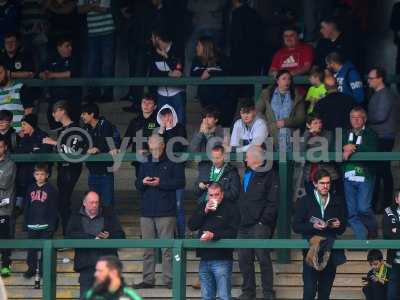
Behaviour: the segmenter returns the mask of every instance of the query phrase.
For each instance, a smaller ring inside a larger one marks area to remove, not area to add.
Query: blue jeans
[[[185,234],[186,228],[185,219],[184,200],[184,189],[180,189],[176,190],[176,199],[177,213],[176,218],[177,216],[177,228],[178,238],[185,238]]]
[[[186,94],[185,92],[181,92],[171,97],[167,97],[160,95],[157,96],[157,105],[158,111],[165,105],[167,104],[173,107],[177,114],[178,120],[178,122],[184,125],[186,124]]]
[[[387,293],[387,300],[397,300],[399,299],[400,283],[400,265],[398,264],[393,263],[391,272],[390,276],[390,280],[388,284]]]
[[[111,34],[95,36],[88,36],[88,77],[92,78],[97,77],[114,77],[114,34]],[[103,97],[106,97],[112,99],[113,95],[113,87],[104,87],[103,90]],[[89,93],[91,97],[100,97],[100,89],[96,88],[90,88]]]
[[[100,196],[101,202],[104,207],[108,207],[113,205],[114,203],[114,175],[112,174],[101,175],[93,174],[89,174],[88,179],[88,183],[90,190],[97,192]]]
[[[373,196],[375,177],[366,178],[365,182],[356,182],[345,179],[344,182],[344,187],[348,216],[348,221],[355,235],[356,239],[367,239],[369,232],[377,232],[377,223],[372,208],[372,196]]]
[[[230,260],[217,260],[207,261],[201,260],[199,267],[199,276],[201,284],[201,294],[203,300],[215,300],[218,294],[219,300],[231,300],[231,286],[232,268],[233,262]]]

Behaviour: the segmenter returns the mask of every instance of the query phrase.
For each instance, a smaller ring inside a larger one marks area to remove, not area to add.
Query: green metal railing
[[[305,240],[273,240],[222,240],[214,242],[202,242],[198,240],[3,240],[0,244],[0,248],[25,249],[29,248],[42,250],[43,264],[43,300],[56,300],[56,265],[57,261],[56,256],[56,249],[63,248],[117,248],[121,249],[126,248],[172,248],[173,272],[172,300],[182,300],[186,299],[186,268],[187,258],[186,254],[187,250],[202,248],[230,248],[234,249],[247,248],[280,249],[304,249],[308,248],[308,242]],[[334,249],[400,249],[400,240],[376,240],[370,241],[348,240],[337,240],[334,245]]]

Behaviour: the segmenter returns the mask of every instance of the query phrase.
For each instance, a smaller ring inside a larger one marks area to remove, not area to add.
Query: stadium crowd
[[[4,48],[0,55],[0,239],[14,239],[16,219],[22,215],[24,227],[30,239],[51,239],[60,227],[65,238],[80,239],[120,239],[126,236],[114,210],[114,170],[112,161],[85,161],[71,159],[76,152],[91,156],[107,152],[114,157],[130,151],[139,155],[133,164],[136,174],[135,186],[140,196],[140,230],[142,239],[168,239],[188,237],[188,231],[197,232],[200,240],[207,242],[223,239],[271,239],[274,233],[278,214],[278,194],[279,186],[277,168],[268,157],[268,152],[302,152],[313,158],[315,153],[340,152],[336,162],[295,161],[295,167],[299,170],[295,191],[304,191],[295,204],[292,226],[294,231],[310,241],[310,249],[305,253],[303,270],[304,300],[329,298],[337,267],[346,262],[345,251],[331,250],[334,241],[350,226],[355,239],[364,240],[378,238],[377,213],[383,214],[383,233],[385,239],[398,239],[400,232],[400,191],[395,191],[389,162],[377,163],[349,160],[355,152],[392,152],[396,134],[397,97],[386,81],[386,71],[378,66],[366,70],[356,28],[346,23],[349,12],[343,3],[330,16],[324,7],[315,8],[321,15],[320,30],[321,38],[315,41],[300,28],[294,12],[286,12],[279,25],[280,41],[266,41],[262,17],[244,0],[189,0],[183,8],[169,1],[122,1],[116,10],[109,0],[15,1],[0,0],[0,41]],[[205,80],[219,76],[257,76],[267,74],[274,78],[274,84],[265,87],[255,103],[252,88],[245,86],[203,85],[196,90],[202,109],[201,124],[189,141],[186,130],[186,89],[180,86],[139,87],[131,87],[125,99],[133,103],[123,111],[136,113],[123,135],[100,111],[98,103],[113,101],[113,87],[91,88],[84,92],[76,87],[32,88],[17,79],[39,78],[45,80],[77,78],[86,73],[87,77],[113,77],[116,30],[122,21],[128,24],[127,34],[129,71],[131,77],[169,77],[178,81],[187,74]],[[75,249],[74,270],[78,272],[81,296],[85,299],[93,299],[103,292],[139,300],[141,298],[121,283],[122,264],[115,259],[116,249]],[[200,286],[203,299],[231,299],[233,249],[198,249]],[[397,299],[400,282],[400,251],[390,250],[385,264],[380,251],[369,251],[368,260],[372,268],[365,279],[364,293],[368,299]],[[272,262],[269,249],[239,249],[238,253],[239,267],[243,278],[241,300],[254,300],[256,295],[255,260],[260,264],[262,293],[265,300],[275,299]],[[193,187],[185,186],[185,161],[179,160],[179,152],[207,152],[211,160],[198,163],[198,177]],[[143,281],[133,285],[134,290],[155,288],[155,249],[145,249],[143,257]],[[66,160],[56,163],[13,162],[8,154],[55,153],[61,153]],[[72,211],[71,198],[84,166],[88,169],[88,189],[78,211]],[[172,289],[171,249],[162,249],[162,278],[167,288]],[[38,250],[28,250],[26,279],[42,273]],[[47,119],[51,135],[38,127],[37,104],[40,98],[48,101]],[[198,201],[191,217],[184,214],[185,188],[193,188]],[[2,250],[1,277],[11,276],[11,249]],[[244,156],[245,168],[243,176],[239,175],[238,165],[227,160],[230,153]],[[295,85],[293,76],[308,75],[309,85]],[[190,12],[191,33],[185,32],[186,11]],[[57,170],[56,187],[49,180],[53,169]],[[391,22],[396,35],[399,31]],[[82,37],[82,27],[87,35]]]

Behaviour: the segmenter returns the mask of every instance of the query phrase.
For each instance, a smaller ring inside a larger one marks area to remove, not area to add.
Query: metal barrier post
[[[56,300],[56,251],[53,247],[52,240],[45,240],[44,243],[42,255],[43,265],[43,300]]]
[[[289,194],[288,189],[290,188],[289,181],[289,167],[288,162],[285,158],[283,161],[279,161],[279,208],[277,229],[278,239],[290,239],[291,231],[290,223],[289,206]],[[289,263],[290,259],[290,249],[281,249],[277,252],[278,256],[278,263]]]
[[[186,300],[186,251],[183,247],[183,240],[176,240],[174,243],[172,261],[173,259],[173,280],[172,285],[173,289],[172,291],[173,295],[172,299],[177,300]]]

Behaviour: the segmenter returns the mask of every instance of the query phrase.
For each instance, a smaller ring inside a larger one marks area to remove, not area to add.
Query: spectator
[[[42,80],[57,79],[69,79],[79,77],[79,73],[78,66],[72,56],[72,46],[70,38],[62,38],[57,41],[57,53],[54,58],[50,60],[45,71],[41,72],[39,76]],[[80,87],[52,87],[50,90],[50,98],[47,115],[50,128],[53,129],[59,128],[61,124],[54,121],[52,114],[53,110],[52,108],[55,102],[62,100],[68,101],[71,108],[71,117],[74,122],[79,122],[81,101],[80,96]]]
[[[140,137],[147,138],[152,135],[154,131],[158,127],[157,118],[157,102],[155,96],[150,94],[146,94],[141,101],[141,113],[133,119],[131,120],[125,133],[125,137],[130,139],[128,146],[132,144],[132,152],[137,153],[144,153],[148,148],[147,143],[139,144],[135,142],[134,138]],[[137,177],[139,168],[139,162],[131,162],[135,167]]]
[[[321,26],[320,30],[322,37],[318,42],[316,46],[316,50],[315,65],[316,65],[323,69],[326,64],[325,59],[330,53],[335,52],[339,53],[343,59],[343,61],[349,61],[357,65],[358,59],[357,46],[351,36],[347,34],[341,28],[339,19],[335,17],[328,17],[321,21]]]
[[[212,77],[221,76],[227,76],[228,72],[228,69],[226,61],[219,52],[214,41],[209,37],[202,37],[197,41],[196,52],[196,56],[192,62],[191,76],[198,77],[203,80],[207,80]],[[198,88],[198,96],[203,109],[209,105],[213,105],[217,107],[221,113],[220,122],[223,127],[229,127],[232,125],[233,117],[236,111],[237,102],[230,95],[228,86],[218,85],[200,85]]]
[[[324,128],[329,131],[334,132],[338,129],[347,129],[350,125],[349,119],[348,117],[352,108],[355,106],[355,101],[353,97],[342,93],[338,92],[336,79],[332,76],[325,76],[324,83],[327,90],[327,95],[317,102],[315,106],[314,112],[320,115],[322,120],[324,124]]]
[[[263,145],[268,135],[268,130],[266,122],[261,117],[257,116],[257,112],[253,101],[246,101],[241,104],[240,109],[240,114],[241,118],[237,120],[234,124],[231,137],[230,143],[231,151],[236,152],[245,152],[249,149],[251,145]]]
[[[217,107],[212,106],[208,106],[203,109],[202,115],[202,119],[199,131],[194,133],[191,141],[190,148],[190,152],[209,152],[206,150],[212,149],[214,145],[219,144],[223,144],[225,141],[224,129],[219,125],[219,116],[220,112]],[[203,165],[203,162],[199,163]]]
[[[318,22],[322,19],[328,16],[332,13],[334,6],[335,1],[331,0],[320,1],[316,0],[306,0],[302,2],[302,6],[304,21],[304,34],[306,42],[311,42],[315,41],[318,33]]]
[[[157,115],[157,121],[160,126],[159,131],[159,135],[164,139],[166,146],[166,154],[169,158],[176,157],[172,154],[178,152],[183,152],[186,150],[186,146],[184,146],[183,141],[184,139],[186,142],[186,130],[182,124],[177,123],[177,117],[176,113],[172,107],[168,105],[164,105],[160,110]],[[182,238],[185,236],[186,227],[185,224],[184,197],[184,188],[185,184],[176,189],[176,195],[177,223],[177,228],[178,236]],[[172,150],[173,153],[169,152]],[[181,139],[180,141],[177,139]]]
[[[394,194],[394,199],[393,204],[388,207],[384,210],[383,217],[383,238],[391,240],[396,240],[400,239],[400,190],[396,190]],[[396,300],[399,294],[400,286],[399,275],[400,277],[400,254],[399,249],[387,249],[387,263],[392,266],[392,271],[390,275],[390,280],[388,284],[387,293],[387,300]]]
[[[55,121],[60,123],[62,126],[58,132],[58,139],[54,140],[48,137],[43,139],[43,143],[49,145],[57,147],[57,151],[66,155],[76,155],[82,147],[82,142],[85,137],[80,134],[80,128],[78,123],[73,122],[70,116],[70,107],[66,101],[58,101],[53,106],[53,117]],[[57,173],[57,185],[59,193],[59,202],[58,207],[62,225],[63,235],[66,236],[66,231],[71,213],[71,199],[74,188],[79,179],[82,169],[82,163],[75,163],[64,160],[58,164]]]
[[[311,85],[311,86],[308,90],[305,100],[307,105],[308,105],[307,112],[309,114],[313,113],[314,109],[315,106],[317,102],[326,96],[327,92],[324,82],[324,73],[319,67],[315,66],[310,70],[309,81]]]
[[[84,128],[90,136],[92,141],[92,147],[86,150],[89,155],[95,155],[101,153],[106,153],[115,154],[115,144],[112,146],[107,138],[113,138],[116,133],[116,128],[108,121],[104,117],[100,117],[99,106],[93,103],[85,105],[82,109],[82,114],[81,116],[84,123]],[[114,204],[114,175],[112,169],[112,163],[108,162],[87,162],[86,165],[89,171],[88,181],[88,185],[90,189],[97,192],[102,200],[102,205],[106,207],[113,206]]]
[[[45,11],[45,1],[39,0],[20,0],[21,10],[21,27],[20,32],[22,33],[24,46],[28,49],[32,49],[32,52],[35,56],[36,69],[41,69],[45,66],[48,57],[47,48],[49,25]]]
[[[86,14],[88,41],[87,39],[88,55],[88,76],[92,78],[97,77],[114,77],[114,35],[115,27],[111,10],[111,0],[78,0],[78,12],[81,14]],[[111,102],[113,99],[113,87],[104,87],[101,92],[100,89],[91,87],[89,91],[88,100],[90,102],[96,101],[101,102]]]
[[[152,33],[152,43],[154,48],[150,70],[150,76],[155,77],[162,77],[181,78],[183,74],[182,58],[178,56],[178,51],[167,32],[155,30]],[[158,107],[160,108],[167,104],[173,107],[177,114],[179,123],[186,124],[186,95],[184,90],[179,87],[172,87],[160,86],[157,90],[157,99]]]
[[[298,89],[295,88],[290,72],[286,70],[282,70],[277,73],[274,85],[264,90],[261,95],[261,98],[257,104],[257,111],[265,117],[270,134],[273,138],[274,148],[283,151],[290,151],[292,147],[290,139],[292,135],[292,131],[302,126],[305,121],[305,107],[303,98]]]
[[[238,204],[241,216],[240,226],[238,236],[239,239],[269,239],[272,237],[276,223],[278,208],[278,178],[276,172],[268,168],[265,159],[265,152],[259,147],[253,146],[246,152],[246,161],[247,167],[243,179],[242,192],[239,198]],[[239,266],[243,277],[242,294],[238,299],[249,300],[256,299],[256,286],[254,262],[256,257],[260,264],[263,299],[270,300],[275,299],[273,288],[273,268],[269,249],[238,249],[239,261]]]
[[[396,108],[397,98],[392,92],[390,88],[386,86],[386,73],[384,69],[378,67],[370,70],[368,77],[368,82],[369,86],[374,92],[368,103],[368,123],[371,127],[378,135],[378,150],[382,152],[391,152],[393,149],[396,132]],[[377,211],[382,211],[385,207],[390,206],[393,195],[393,179],[390,164],[390,162],[380,162],[377,166],[376,173],[376,177],[374,197],[374,207],[377,208],[381,182],[383,179],[384,191],[381,208]]]
[[[393,6],[391,15],[390,24],[390,28],[393,32],[394,38],[394,43],[397,49],[395,64],[395,69],[396,75],[400,75],[400,18],[399,20],[400,14],[400,2],[396,2]],[[399,90],[399,84],[397,87],[398,87]]]
[[[324,129],[323,120],[318,114],[310,114],[307,118],[306,125],[307,129],[304,133],[304,141],[300,150],[303,153],[315,153],[319,149],[325,152],[331,152],[333,147],[334,139],[331,132]],[[323,169],[329,172],[331,180],[331,191],[337,195],[343,195],[342,185],[340,181],[341,179],[333,163],[313,162],[306,160],[303,173],[305,190],[308,195],[312,195],[315,189],[314,182],[314,176],[318,170]],[[328,149],[324,148],[326,145]]]
[[[337,81],[338,85],[338,91],[350,96],[354,98],[357,104],[362,104],[364,101],[364,93],[362,79],[360,75],[351,62],[347,62],[343,61],[341,56],[337,53],[330,53],[326,58],[326,62],[328,70],[333,74]]]
[[[193,58],[193,54],[195,51],[197,41],[202,37],[207,37],[215,41],[216,45],[221,48],[223,39],[222,35],[223,31],[223,24],[224,10],[228,0],[189,0],[187,3],[187,10],[191,16],[192,31],[189,40],[187,44],[186,53],[187,62],[190,64]]]
[[[11,127],[11,125],[13,117],[12,113],[8,110],[0,110],[0,136],[5,139],[7,146],[7,151],[11,152],[11,153],[15,151],[16,150],[19,137],[16,132],[14,128]]]
[[[71,215],[68,226],[67,233],[67,237],[71,239],[125,239],[125,234],[116,215],[111,208],[102,208],[100,196],[96,191],[90,191],[85,194],[82,207]],[[74,266],[74,271],[79,273],[80,293],[81,297],[92,287],[94,282],[95,266],[100,257],[108,255],[117,256],[117,249],[80,249],[75,249]]]
[[[382,253],[379,249],[374,249],[369,251],[367,256],[367,260],[372,269],[368,272],[366,277],[363,278],[363,283],[364,285],[363,290],[366,300],[370,300],[387,299],[387,293],[388,283],[390,280],[390,276],[391,268],[385,264]]]
[[[6,33],[15,32],[19,32],[20,10],[20,4],[15,1],[9,0],[0,0],[0,7],[0,42],[3,43]],[[5,45],[1,44],[0,46],[2,47]]]
[[[24,115],[32,112],[33,108],[33,104],[27,96],[26,98],[25,90],[23,84],[19,83],[15,83],[11,81],[6,66],[2,63],[0,63],[0,110],[8,110],[12,112],[13,118],[12,126],[18,133],[21,129],[21,120]]]
[[[232,76],[260,76],[265,54],[264,49],[263,31],[264,27],[263,21],[256,11],[247,4],[247,0],[232,0],[232,13],[230,26],[229,30],[230,34],[230,55],[232,63]],[[241,86],[243,87],[238,87],[237,93],[237,97],[242,98],[250,98],[253,94],[253,87],[250,88]]]
[[[365,152],[376,152],[378,149],[378,138],[375,132],[366,125],[367,115],[364,109],[360,107],[354,107],[350,113],[350,120],[351,126],[350,130],[344,132],[343,137],[343,160],[346,162],[343,164],[344,176],[344,187],[349,223],[357,239],[363,240],[377,237],[377,223],[372,208],[372,202],[373,190],[375,179],[375,171],[370,163],[347,161],[354,153]]]
[[[336,240],[338,236],[343,234],[346,228],[345,210],[344,205],[330,190],[331,181],[330,174],[325,170],[321,169],[316,173],[314,182],[315,188],[314,194],[305,196],[296,202],[295,214],[293,222],[293,230],[304,238],[311,242],[315,236],[323,237],[322,243],[328,244]],[[344,250],[332,250],[326,265],[324,268],[315,269],[316,266],[311,266],[304,256],[303,269],[303,281],[304,285],[303,292],[303,300],[314,299],[318,291],[318,299],[330,299],[331,290],[336,274],[336,269],[338,265],[345,263]],[[327,223],[328,220],[332,220],[331,222]]]
[[[217,183],[212,183],[208,188],[207,194],[208,196],[206,202],[199,203],[189,222],[189,228],[193,231],[197,230],[201,241],[206,242],[215,241],[221,239],[232,239],[236,237],[238,224],[240,219],[240,216],[235,204],[230,201],[225,201],[223,187]],[[203,299],[216,299],[217,294],[220,300],[231,300],[231,283],[233,263],[233,249],[199,249],[195,251],[198,257],[200,257],[199,274],[201,286],[201,294]]]
[[[162,0],[157,0],[133,1],[127,0],[122,5],[122,13],[128,20],[128,51],[129,73],[129,77],[146,77],[149,67],[149,53],[151,50],[151,46],[150,42],[153,28],[165,28],[167,24],[167,15],[165,6]],[[123,101],[132,101],[131,105],[123,108],[124,111],[131,112],[135,112],[139,110],[140,100],[143,94],[144,87],[140,86],[130,87],[129,91],[125,96],[120,99]]]
[[[212,183],[218,183],[222,188],[224,192],[224,200],[236,203],[240,193],[240,177],[238,173],[237,168],[230,163],[225,161],[225,150],[223,146],[216,144],[211,151],[211,162],[199,169],[198,179],[195,183],[194,192],[198,199],[198,203],[203,203],[208,201],[207,195],[207,190]]]
[[[128,300],[142,300],[142,298],[132,289],[126,286],[123,279],[122,274],[123,264],[117,257],[113,256],[103,256],[97,261],[96,266],[96,270],[94,274],[95,280],[94,286],[88,291],[85,294],[82,298],[84,300],[90,300],[96,298],[107,299],[107,297],[115,297],[118,299],[122,298]]]
[[[16,167],[13,161],[8,156],[8,146],[6,138],[4,136],[0,136],[0,239],[9,239],[13,238],[12,233],[12,227],[15,222],[13,214],[15,203],[15,189]],[[0,271],[0,277],[7,277],[11,275],[11,249],[2,249],[0,252],[2,259],[2,265]]]
[[[4,64],[7,70],[10,71],[10,79],[18,79],[33,78],[35,74],[35,70],[33,62],[31,55],[27,53],[25,48],[21,46],[20,36],[16,33],[7,33],[4,37],[4,48],[1,53],[0,57],[0,61]]]
[[[25,224],[29,239],[52,239],[53,235],[55,231],[58,217],[57,211],[58,209],[58,191],[48,181],[49,173],[48,164],[36,164],[33,175],[36,182],[29,187],[28,187],[25,200],[24,217]],[[28,279],[33,277],[39,269],[40,276],[42,276],[42,272],[41,261],[38,268],[38,250],[34,249],[28,249],[27,261],[28,269],[24,274],[24,278]]]
[[[176,225],[176,190],[185,185],[184,169],[182,165],[171,161],[166,157],[164,139],[157,135],[152,135],[149,139],[149,145],[150,155],[147,161],[141,164],[139,174],[136,181],[136,186],[140,193],[140,212],[141,216],[140,221],[141,233],[142,239],[173,239]],[[155,280],[155,250],[150,248],[144,250],[143,265],[143,282],[134,285],[134,289],[141,289],[154,288]],[[162,261],[163,279],[168,289],[172,289],[172,272],[171,249],[162,249],[163,257]]]
[[[20,137],[15,152],[19,154],[47,153],[51,152],[51,147],[48,145],[43,143],[44,138],[48,137],[48,134],[39,128],[37,124],[38,120],[37,116],[33,114],[30,114],[23,117],[21,121],[21,132],[19,133]],[[35,163],[25,162],[18,164],[17,177],[17,206],[23,209],[23,203],[26,202],[25,198],[27,194],[27,188],[35,182],[35,180],[33,176]]]
[[[278,71],[283,70],[288,70],[291,74],[293,76],[303,75],[308,73],[312,66],[314,58],[314,51],[311,45],[300,42],[299,37],[299,32],[297,28],[292,26],[287,26],[283,31],[282,37],[283,39],[284,47],[278,50],[273,57],[271,66],[268,72],[270,76],[276,76]]]

